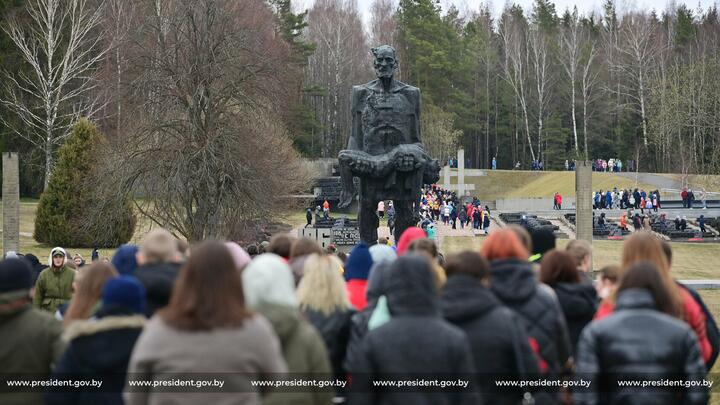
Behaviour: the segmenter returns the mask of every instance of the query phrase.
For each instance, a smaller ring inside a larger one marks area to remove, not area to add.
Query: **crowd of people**
[[[464,204],[458,198],[455,193],[434,185],[422,190],[419,206],[421,220],[418,226],[423,229],[429,229],[430,238],[434,239],[435,228],[434,221],[440,221],[453,229],[469,227],[476,230],[482,230],[485,234],[489,233],[490,223],[490,210],[488,206],[482,206],[481,201],[476,197]]]
[[[163,229],[151,231],[139,246],[123,245],[109,262],[99,260],[73,269],[63,248],[52,248],[47,266],[34,281],[32,260],[27,257],[9,257],[0,263],[0,361],[5,375],[96,377],[108,382],[104,389],[51,387],[43,391],[0,392],[0,404],[190,403],[297,404],[440,404],[463,403],[515,404],[708,403],[706,375],[718,355],[718,329],[699,295],[673,279],[671,246],[647,232],[637,232],[624,242],[620,264],[603,268],[597,281],[591,278],[592,248],[588,243],[573,239],[565,249],[556,248],[552,234],[531,234],[517,225],[490,233],[480,250],[442,256],[428,233],[419,227],[409,228],[392,248],[385,239],[371,246],[360,243],[345,257],[321,248],[314,240],[275,235],[260,253],[232,242],[207,241],[188,247]],[[200,376],[206,373],[222,376],[228,385],[212,391],[136,389],[128,381],[139,376],[154,383],[168,376]],[[439,378],[452,375],[468,381],[460,388],[379,389],[371,382],[405,378],[409,375]],[[346,383],[306,389],[260,389],[251,381],[281,377],[329,378]],[[634,388],[615,384],[617,380],[684,380],[696,382],[674,388]],[[498,388],[498,379],[562,382],[558,385],[543,384]],[[450,206],[453,194],[431,189],[440,206]],[[428,207],[428,215],[441,215]]]
[[[640,209],[643,214],[645,210],[657,212],[662,206],[660,191],[656,190],[647,192],[641,189],[623,189],[619,190],[616,186],[611,190],[602,190],[594,191],[592,196],[593,204],[593,209],[597,210],[612,209]]]

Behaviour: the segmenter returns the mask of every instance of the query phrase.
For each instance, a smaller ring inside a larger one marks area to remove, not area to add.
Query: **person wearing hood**
[[[372,389],[371,381],[374,377],[400,375],[430,375],[441,373],[460,375],[469,375],[475,371],[468,338],[462,330],[444,320],[440,314],[440,304],[429,261],[423,256],[409,254],[394,261],[388,273],[386,293],[388,305],[392,318],[385,324],[369,331],[361,343],[358,355],[348,372],[354,377],[349,401],[354,404],[431,404],[476,403],[479,398],[472,392],[454,392],[450,390],[430,393],[421,391],[405,392]]]
[[[355,312],[349,302],[345,288],[345,284],[342,274],[342,264],[338,258],[330,255],[313,254],[308,256],[304,263],[304,275],[297,288],[297,294],[301,311],[305,318],[315,327],[322,337],[329,354],[334,378],[343,381],[347,378],[343,365],[350,336],[351,318]],[[344,389],[336,389],[336,395],[344,398]]]
[[[53,378],[63,379],[68,376],[87,375],[102,375],[107,386],[100,392],[92,392],[81,390],[64,391],[60,388],[51,390],[46,399],[47,405],[76,404],[123,404],[121,394],[132,350],[146,322],[144,314],[145,298],[144,287],[132,276],[121,276],[109,280],[102,289],[102,305],[92,319],[74,322],[65,331],[62,338],[69,342],[69,346],[53,372]],[[91,266],[102,264],[109,267],[108,264],[97,263]]]
[[[0,343],[0,361],[2,372],[7,375],[18,374],[27,374],[37,376],[48,376],[52,367],[60,358],[64,350],[64,345],[61,338],[62,325],[47,312],[33,308],[30,292],[32,288],[32,271],[27,262],[21,259],[8,259],[0,261]],[[40,392],[7,392],[0,394],[0,402],[4,405],[40,405],[44,403]]]
[[[587,324],[591,322],[596,312],[598,300],[597,292],[592,283],[584,282],[576,264],[576,260],[569,254],[558,250],[553,250],[545,254],[541,263],[540,274],[540,282],[550,286],[555,292],[564,315],[568,329],[572,351],[575,352],[580,334]]]
[[[591,381],[591,389],[578,392],[574,396],[577,404],[707,404],[709,398],[707,389],[702,387],[681,388],[621,386],[617,383],[621,380],[639,381],[678,380],[698,382],[706,378],[706,371],[695,334],[689,326],[677,318],[672,292],[658,268],[650,262],[640,262],[633,265],[625,272],[617,291],[616,311],[607,318],[589,324],[581,335],[578,350],[576,374],[580,378]]]
[[[490,235],[481,247],[481,255],[491,262],[491,290],[499,300],[516,313],[523,319],[531,344],[540,356],[540,369],[543,374],[557,375],[569,368],[571,349],[567,326],[559,303],[555,294],[551,288],[538,282],[531,263],[527,261],[527,251],[515,233],[509,229],[502,229]]]
[[[544,228],[540,228],[532,231],[531,234],[533,250],[532,253],[528,261],[535,263],[540,263],[540,262],[544,253],[556,248],[556,237],[551,229]]]
[[[356,310],[361,311],[367,306],[366,296],[366,292],[369,275],[373,262],[368,245],[362,242],[353,248],[345,266],[345,274],[347,294],[351,303]]]
[[[150,317],[159,309],[164,307],[168,304],[173,291],[173,287],[180,271],[180,254],[176,240],[166,229],[156,229],[151,231],[144,237],[136,257],[138,266],[133,275],[142,283],[145,288],[147,296],[146,307],[146,316]]]
[[[373,255],[374,263],[369,276],[366,292],[366,298],[367,306],[362,310],[355,313],[351,319],[351,327],[350,334],[344,366],[345,370],[349,370],[353,365],[358,355],[361,342],[367,333],[369,321],[386,291],[387,281],[390,267],[397,257],[394,251],[392,255],[388,253],[385,257],[377,257],[377,244],[370,248],[371,255]]]
[[[55,247],[51,251],[48,261],[49,267],[41,272],[35,285],[33,300],[35,307],[54,313],[60,305],[67,303],[72,298],[72,286],[75,275],[75,271],[67,266],[67,254],[63,248],[59,247]]]
[[[406,253],[412,241],[418,239],[422,239],[427,237],[426,233],[420,228],[412,227],[405,230],[401,236],[397,244],[397,254],[400,256]]]
[[[133,275],[138,266],[136,258],[139,249],[138,249],[137,245],[129,244],[125,244],[120,246],[113,256],[111,262],[120,275]]]
[[[527,333],[518,315],[503,305],[490,290],[490,264],[477,253],[467,251],[448,257],[446,268],[449,277],[441,294],[441,307],[444,318],[464,331],[469,338],[475,366],[478,376],[509,375],[522,377],[536,375],[539,371],[537,360],[530,346]],[[488,404],[507,405],[522,403],[524,392],[510,390],[499,393],[493,381],[481,378],[478,382],[483,395],[483,402]]]
[[[28,253],[23,256],[23,259],[27,261],[30,264],[32,272],[32,283],[34,286],[41,272],[49,266],[44,265],[39,261],[38,257],[31,253]]]
[[[221,241],[206,241],[193,248],[192,254],[182,268],[168,305],[148,321],[133,350],[128,368],[128,376],[146,381],[165,381],[174,375],[197,375],[209,374],[222,375],[224,381],[223,392],[193,392],[171,391],[132,387],[126,382],[123,398],[126,405],[170,403],[175,404],[247,404],[260,405],[264,391],[251,385],[251,380],[263,380],[288,371],[283,359],[280,342],[266,318],[249,310],[244,292],[243,279],[229,250]]]
[[[423,255],[427,257],[430,261],[436,287],[439,292],[447,279],[447,277],[444,269],[439,262],[441,258],[436,243],[429,238],[415,239],[410,245],[408,249],[408,253]]]
[[[288,367],[288,372],[300,375],[319,375],[332,373],[328,354],[323,339],[316,329],[301,316],[300,307],[295,291],[294,279],[290,268],[281,257],[274,254],[263,254],[252,261],[242,272],[243,290],[248,306],[268,319],[280,340],[283,355]],[[330,404],[334,393],[331,387],[288,393],[274,393],[263,399],[263,405],[298,404]]]
[[[707,232],[705,224],[705,219],[704,215],[700,215],[698,218],[698,227],[699,227],[701,232],[704,234]]]

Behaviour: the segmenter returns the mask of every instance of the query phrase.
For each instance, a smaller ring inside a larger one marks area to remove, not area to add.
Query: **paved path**
[[[665,189],[669,189],[682,190],[682,182],[662,175],[651,173],[620,172],[615,174],[632,180],[641,183],[649,184],[660,190]]]

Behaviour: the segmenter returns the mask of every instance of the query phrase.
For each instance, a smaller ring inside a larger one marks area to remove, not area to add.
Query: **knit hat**
[[[248,253],[243,249],[235,242],[226,242],[225,244],[234,260],[236,266],[238,270],[241,270],[252,260]]]
[[[374,265],[382,261],[391,261],[396,259],[397,253],[390,246],[386,245],[377,244],[370,247],[369,250]]]
[[[48,260],[48,266],[52,268],[53,266],[53,257],[57,255],[62,255],[64,258],[63,264],[64,266],[67,260],[67,254],[65,250],[61,247],[56,247],[51,250]]]
[[[131,244],[125,244],[119,247],[112,259],[112,263],[121,275],[132,275],[137,267],[136,255],[139,249],[138,246]]]
[[[266,253],[258,256],[248,264],[242,272],[243,291],[246,304],[251,308],[255,308],[262,302],[289,306],[295,308],[299,306],[295,292],[295,281],[291,270],[289,266],[280,256],[270,253]]]
[[[0,293],[4,293],[17,291],[30,290],[33,286],[31,269],[28,263],[21,259],[15,258],[0,260]]]
[[[106,309],[110,307],[121,307],[133,310],[133,312],[141,314],[145,312],[145,305],[146,295],[145,288],[135,277],[125,275],[109,279],[106,283],[102,290],[101,298],[103,308]]]
[[[368,245],[363,242],[361,242],[353,248],[347,261],[345,267],[345,276],[346,280],[358,279],[367,280],[373,263],[372,257],[370,253]]]
[[[399,240],[397,246],[397,251],[398,255],[402,255],[406,253],[408,249],[411,242],[417,239],[422,239],[427,237],[426,233],[422,229],[415,227],[410,227],[404,231]]]

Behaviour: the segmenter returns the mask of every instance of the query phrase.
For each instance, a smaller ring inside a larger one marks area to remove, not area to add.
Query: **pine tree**
[[[88,187],[89,180],[98,165],[99,150],[105,140],[93,124],[86,119],[81,119],[74,127],[72,133],[65,144],[59,150],[57,163],[50,180],[47,191],[42,194],[38,206],[35,222],[34,238],[41,243],[59,246],[84,247],[116,247],[130,240],[134,231],[136,220],[129,198],[121,198],[116,201],[98,201],[93,190]],[[98,213],[99,206],[103,208],[104,212]]]

